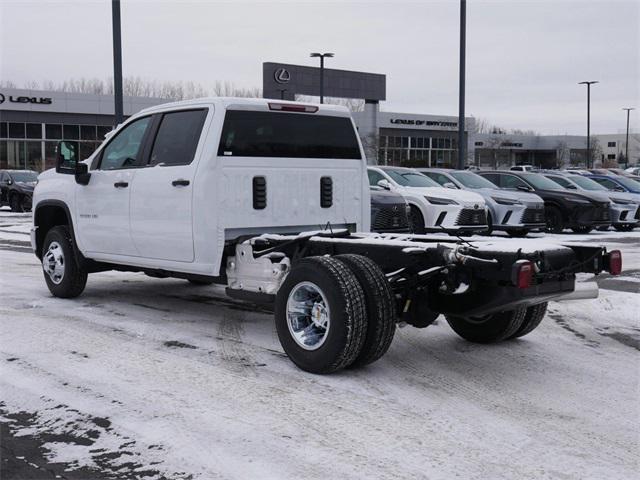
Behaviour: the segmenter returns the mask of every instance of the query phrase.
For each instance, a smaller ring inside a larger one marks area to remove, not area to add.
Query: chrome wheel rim
[[[43,269],[50,279],[55,285],[60,284],[64,277],[65,269],[65,262],[63,250],[59,243],[54,241],[49,246],[43,258]]]
[[[299,346],[306,350],[316,350],[323,345],[328,335],[330,327],[330,312],[329,305],[323,292],[318,286],[311,282],[301,282],[294,286],[289,294],[286,307],[288,328],[292,337]]]

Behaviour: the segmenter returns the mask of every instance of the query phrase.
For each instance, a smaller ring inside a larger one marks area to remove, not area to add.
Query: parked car
[[[5,170],[0,172],[0,206],[9,205],[12,211],[17,212],[31,211],[33,191],[37,182],[38,172],[27,170]]]
[[[640,167],[636,166],[637,167],[630,167],[625,170],[628,174],[635,175],[640,175]]]
[[[530,230],[545,229],[544,202],[539,196],[532,193],[500,189],[488,180],[473,172],[447,169],[434,169],[417,169],[422,173],[426,175],[444,187],[448,188],[468,190],[480,194],[484,199],[488,208],[488,215],[487,220],[489,233],[494,230],[505,231],[511,236],[516,237],[526,236]]]
[[[377,186],[370,186],[371,206],[371,231],[382,233],[410,233],[410,229],[409,218],[410,208],[408,204],[401,195],[382,188]]]
[[[551,180],[538,173],[503,171],[489,171],[478,173],[502,188],[532,192],[540,196],[545,201],[545,217],[548,231],[555,233],[561,233],[565,228],[569,228],[578,233],[587,233],[594,228],[611,225],[610,217],[609,202],[599,202],[579,193],[567,191]]]
[[[613,191],[640,194],[640,183],[631,178],[611,175],[610,176],[604,175],[592,175],[588,177],[609,189]]]
[[[536,167],[535,167],[531,165],[515,165],[517,166],[512,166],[509,171],[516,171],[531,172],[536,170]]]
[[[612,226],[619,231],[629,231],[637,226],[640,213],[640,198],[634,198],[633,194],[622,192],[609,191],[603,186],[589,178],[580,175],[556,173],[543,173],[546,177],[554,181],[566,189],[577,191],[598,201],[610,201],[610,213]],[[607,230],[608,226],[601,226],[599,230]]]
[[[377,186],[396,192],[403,196],[410,206],[410,222],[415,233],[424,233],[428,231],[444,231],[448,233],[473,232],[482,232],[488,230],[486,204],[482,196],[472,192],[453,190],[441,187],[438,183],[414,169],[399,167],[376,166],[368,168],[368,173],[370,185]]]

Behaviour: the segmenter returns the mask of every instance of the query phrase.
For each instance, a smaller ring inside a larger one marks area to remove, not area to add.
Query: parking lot
[[[545,235],[545,241],[599,243],[622,250],[624,271],[620,277],[599,276],[600,298],[551,304],[547,318],[536,332],[518,341],[486,346],[467,343],[453,333],[442,317],[429,329],[399,328],[388,355],[364,369],[327,376],[310,375],[297,369],[282,352],[269,311],[226,298],[221,287],[195,287],[182,280],[149,278],[142,274],[109,272],[91,275],[84,295],[72,301],[51,297],[28,241],[29,215],[0,210],[0,410],[3,470],[17,478],[211,479],[216,478],[568,478],[634,478],[639,466],[638,355],[640,348],[640,232]]]

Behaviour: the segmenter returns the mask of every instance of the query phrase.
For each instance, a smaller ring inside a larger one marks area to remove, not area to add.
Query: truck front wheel
[[[42,263],[45,281],[50,291],[54,296],[62,298],[73,298],[79,296],[85,288],[87,279],[87,271],[78,262],[75,253],[74,240],[67,226],[57,226],[49,230],[45,238],[42,254]]]
[[[519,329],[524,321],[527,308],[519,308],[519,309],[495,313],[479,317],[465,317],[453,315],[446,315],[447,321],[453,330],[461,337],[468,341],[476,343],[496,343],[507,339],[513,336]]]
[[[367,325],[365,294],[355,274],[341,261],[331,257],[310,257],[301,260],[294,265],[277,293],[275,309],[275,323],[280,342],[286,354],[300,369],[313,373],[331,373],[351,365],[362,351],[366,335]]]

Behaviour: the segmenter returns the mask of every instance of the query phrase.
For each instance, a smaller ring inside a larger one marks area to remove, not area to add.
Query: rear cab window
[[[239,110],[227,110],[226,113],[218,151],[218,156],[241,157],[272,157],[328,159],[362,159],[356,132],[350,118],[346,117],[304,113],[292,113]]]

